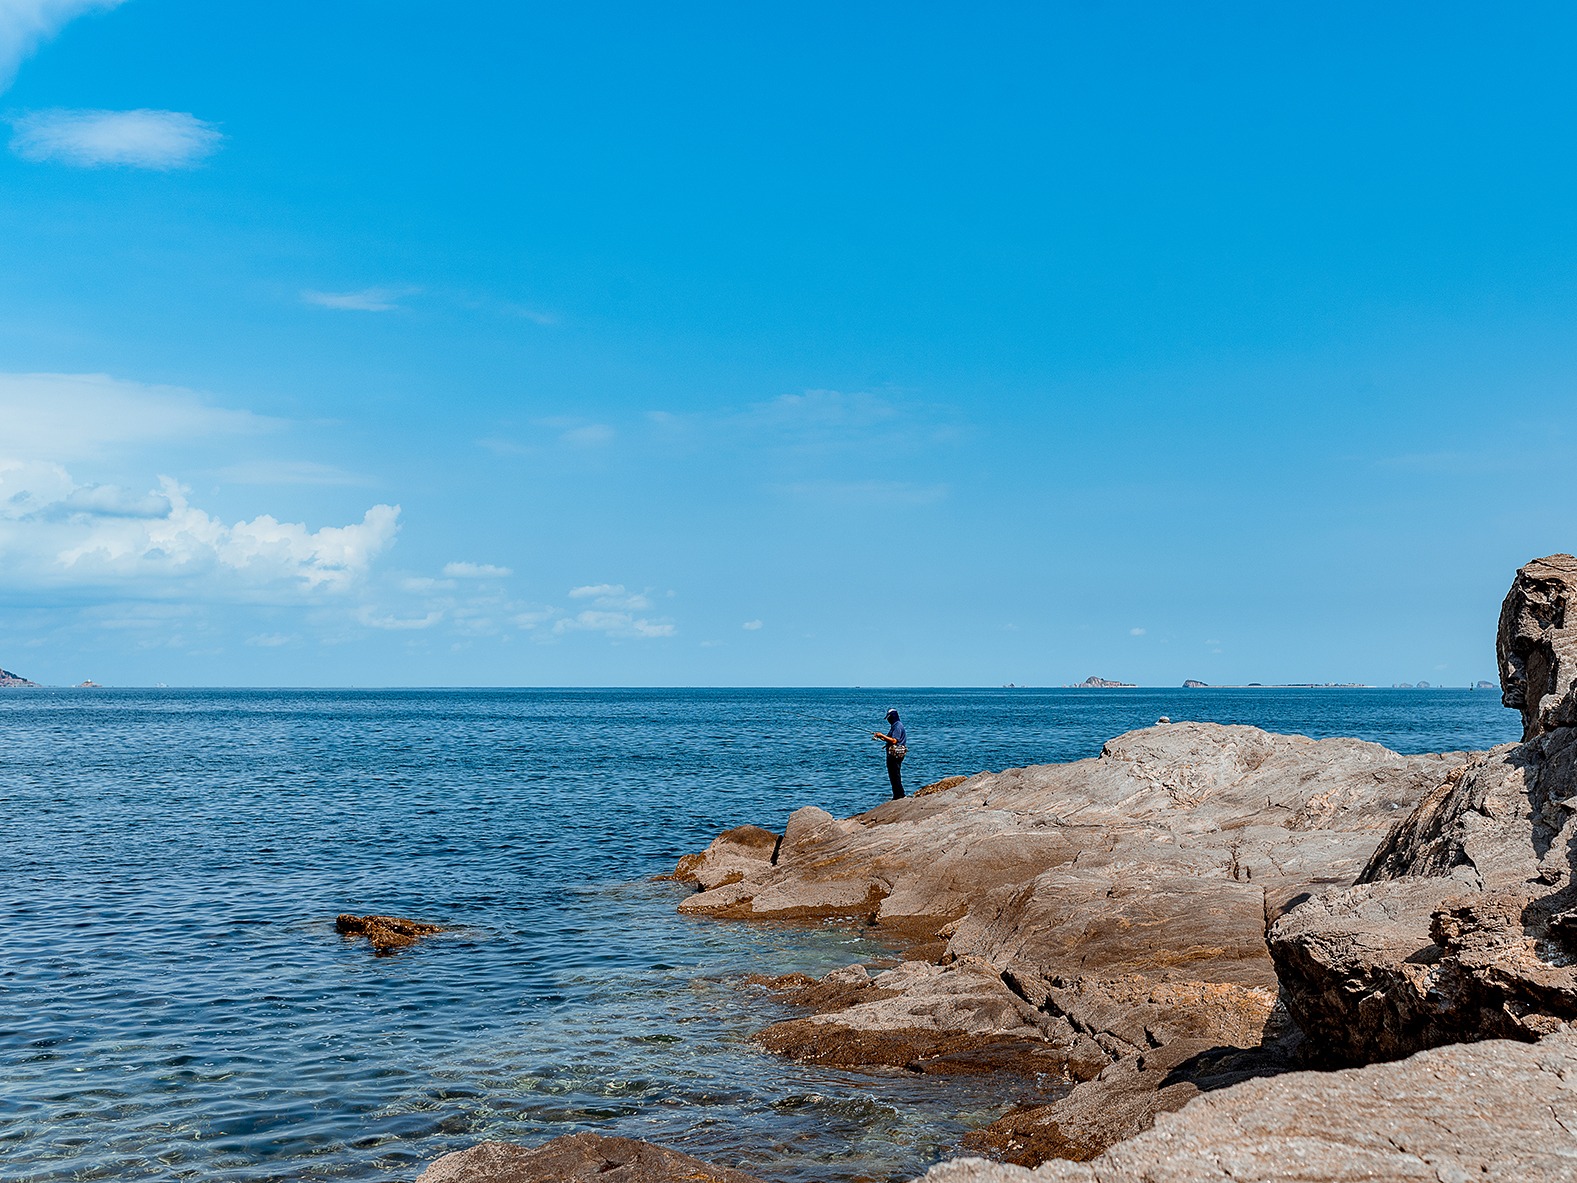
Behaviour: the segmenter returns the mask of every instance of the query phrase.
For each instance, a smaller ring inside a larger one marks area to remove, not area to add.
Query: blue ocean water
[[[867,734],[897,704],[910,730],[909,781],[1094,755],[1107,738],[1165,716],[1251,724],[1317,736],[1357,735],[1406,752],[1484,748],[1519,737],[1518,720],[1492,692],[1343,690],[852,690],[182,691],[13,691],[0,693],[0,818],[0,1162],[5,1180],[410,1180],[436,1155],[488,1138],[532,1141],[586,1129],[650,1139],[784,1183],[906,1179],[948,1153],[965,1131],[1036,1095],[1035,1083],[864,1076],[795,1065],[754,1051],[747,1036],[784,1013],[741,979],[749,972],[824,971],[891,952],[839,927],[783,929],[678,918],[682,887],[650,880],[723,829],[749,821],[775,828],[804,803],[847,816],[887,799],[880,749]],[[341,911],[395,913],[455,926],[396,956],[378,957],[332,930]]]

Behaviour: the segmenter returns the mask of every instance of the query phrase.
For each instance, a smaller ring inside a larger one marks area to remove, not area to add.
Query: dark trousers
[[[893,799],[899,799],[905,796],[901,775],[902,757],[893,758],[890,754],[887,758],[887,770],[891,786]]]

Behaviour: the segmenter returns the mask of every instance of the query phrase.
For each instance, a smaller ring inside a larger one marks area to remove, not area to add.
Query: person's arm
[[[880,740],[890,745],[894,744],[896,741],[892,736],[880,733],[872,733],[872,739]]]

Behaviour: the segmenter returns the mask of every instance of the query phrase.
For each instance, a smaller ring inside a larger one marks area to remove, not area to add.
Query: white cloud
[[[443,576],[450,578],[476,578],[480,579],[501,578],[513,575],[513,570],[507,567],[469,562],[449,562],[443,569]]]
[[[760,630],[763,626],[763,622],[758,619],[754,619],[743,623],[741,627],[745,630],[750,631]]]
[[[656,638],[676,635],[677,628],[669,622],[649,620],[636,614],[651,609],[652,603],[646,592],[632,593],[623,584],[603,584],[576,587],[567,594],[572,600],[589,601],[592,606],[573,615],[557,619],[553,628],[554,636],[576,631],[598,631],[613,637]]]
[[[1144,627],[1134,627],[1129,630],[1129,635],[1136,637],[1145,635],[1147,631]]]
[[[598,631],[614,637],[633,637],[646,638],[669,637],[676,635],[676,627],[670,623],[656,622],[635,618],[632,613],[597,610],[587,610],[556,621],[553,632],[557,635],[573,631]]]
[[[314,290],[301,291],[301,298],[306,304],[341,311],[386,312],[399,310],[401,306],[398,302],[401,298],[415,294],[420,289],[373,287],[356,291],[342,292],[329,292]]]
[[[85,13],[113,9],[124,0],[0,0],[0,92],[8,88],[21,62],[41,43],[51,37],[69,21]]]
[[[223,137],[215,126],[188,113],[144,109],[124,111],[53,109],[33,112],[13,118],[12,150],[24,159],[36,162],[55,162],[78,167],[126,166],[162,170],[192,167],[216,151]]]
[[[245,643],[250,646],[268,648],[286,646],[300,639],[295,635],[279,633],[257,634],[248,638]]]
[[[214,407],[193,390],[125,381],[100,374],[0,373],[0,457],[61,463],[100,457],[110,451],[160,442],[188,442],[217,436],[257,433],[279,427],[279,422],[245,412]]]
[[[647,593],[629,593],[624,585],[599,584],[579,587],[570,590],[568,594],[571,599],[592,601],[593,606],[600,609],[624,611],[645,611],[653,607]]]
[[[389,613],[382,613],[369,606],[362,606],[356,613],[358,621],[367,627],[395,631],[423,630],[431,628],[439,623],[443,618],[443,612],[438,610],[430,611],[419,617],[402,617]]]

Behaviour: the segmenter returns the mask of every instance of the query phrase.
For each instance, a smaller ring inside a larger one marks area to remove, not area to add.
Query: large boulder
[[[1287,1183],[1347,1183],[1361,1179],[1403,1183],[1452,1183],[1470,1180],[1514,1180],[1518,1183],[1566,1183],[1577,1176],[1577,1037],[1567,1028],[1535,1045],[1493,1041],[1429,1051],[1397,1063],[1325,1073],[1299,1072],[1253,1080],[1200,1096],[1175,1113],[1157,1115],[1153,1129],[1118,1144],[1089,1162],[1049,1162],[1035,1170],[976,1159],[953,1160],[929,1170],[922,1183]]]
[[[1577,1015],[1577,736],[1573,710],[1577,664],[1577,612],[1567,626],[1567,606],[1577,606],[1577,559],[1559,554],[1521,568],[1503,604],[1498,637],[1505,702],[1522,710],[1527,740],[1479,755],[1455,770],[1387,836],[1353,888],[1320,893],[1277,920],[1267,933],[1288,1008],[1308,1037],[1307,1051],[1333,1063],[1367,1063],[1453,1042],[1489,1038],[1537,1039]]]
[[[1127,1073],[1122,1089],[1155,1092],[1163,1076],[1221,1075],[1203,1049],[1277,1047],[1279,1055],[1296,1035],[1278,1008],[1276,973],[1263,941],[1267,919],[1321,888],[1352,884],[1385,833],[1466,756],[1404,756],[1358,740],[1275,735],[1250,727],[1176,722],[1116,737],[1096,759],[984,774],[841,821],[812,806],[793,814],[772,858],[738,858],[731,842],[684,866],[699,890],[680,905],[685,914],[772,921],[845,918],[904,941],[916,961],[828,986],[812,1012],[761,1033],[765,1046],[797,1057],[847,1067],[902,1067],[917,1071],[968,1071],[992,1064],[1086,1080],[1175,1043],[1190,1049],[1173,1071]],[[1086,1138],[1091,1154],[1111,1138],[1142,1130],[1157,1108],[1145,1096]],[[1198,1088],[1168,1091],[1159,1108],[1181,1106]]]

